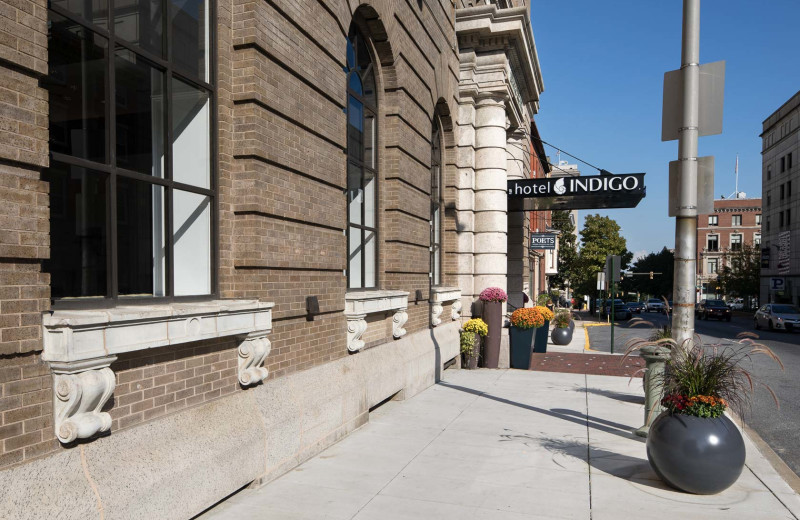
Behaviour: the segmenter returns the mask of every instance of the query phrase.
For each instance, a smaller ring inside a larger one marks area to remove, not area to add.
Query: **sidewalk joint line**
[[[588,481],[589,516],[589,520],[592,520],[592,487],[591,444],[590,435],[589,412],[589,408],[588,397],[589,393],[588,388],[588,375],[584,373],[584,388],[586,409],[585,414],[586,418],[587,452],[587,466],[589,478]]]
[[[447,428],[463,414],[465,410],[471,406],[478,399],[484,396],[487,392],[481,391],[479,395],[475,395],[474,399],[468,404],[427,443],[400,469],[397,473],[360,508],[350,518],[350,520],[358,516],[363,509],[365,508],[391,484],[416,458],[436,440],[440,437]],[[500,378],[500,374],[495,378],[494,383],[496,383]],[[439,382],[436,382],[432,387],[438,386]]]
[[[745,465],[752,475],[759,480],[763,486],[767,489],[784,508],[788,511],[791,516],[797,520],[800,520],[788,506],[776,493],[770,486],[766,484],[762,478],[747,464]],[[778,476],[785,482],[786,480],[779,474]]]

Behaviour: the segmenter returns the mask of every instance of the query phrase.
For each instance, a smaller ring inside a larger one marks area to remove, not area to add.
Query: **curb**
[[[796,493],[800,494],[800,478],[766,442],[760,437],[761,436],[745,423],[742,428],[761,454],[779,475]]]

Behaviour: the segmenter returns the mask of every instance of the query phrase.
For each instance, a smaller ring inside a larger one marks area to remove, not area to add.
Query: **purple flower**
[[[485,289],[480,293],[479,298],[481,301],[488,302],[506,302],[508,298],[507,294],[503,289],[496,287],[490,287]]]

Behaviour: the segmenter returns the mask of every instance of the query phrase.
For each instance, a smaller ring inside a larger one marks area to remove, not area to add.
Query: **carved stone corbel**
[[[435,327],[442,323],[440,317],[443,312],[443,305],[439,302],[433,302],[431,308],[431,326]]]
[[[238,348],[238,380],[242,386],[247,386],[254,385],[264,380],[268,375],[268,370],[262,366],[271,349],[271,343],[266,336],[267,332],[260,332],[248,335],[240,344]]]
[[[462,303],[460,299],[453,302],[451,310],[451,316],[453,321],[459,320],[461,317]]]
[[[356,352],[360,350],[364,347],[365,343],[361,338],[367,328],[367,323],[365,319],[366,314],[347,314],[347,342],[348,350],[352,352]]]
[[[408,321],[408,315],[405,308],[399,308],[395,313],[392,320],[393,322],[393,338],[398,339],[406,334],[406,329],[403,328],[403,325]]]
[[[55,434],[61,443],[69,443],[81,438],[88,438],[98,433],[110,430],[112,422],[111,416],[106,412],[101,411],[115,389],[115,375],[109,367],[117,358],[112,356],[73,362],[49,362],[54,375]]]

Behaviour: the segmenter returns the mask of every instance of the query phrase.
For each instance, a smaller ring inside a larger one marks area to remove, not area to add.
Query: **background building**
[[[717,279],[719,271],[723,266],[728,265],[730,255],[742,250],[744,244],[759,248],[761,243],[761,222],[762,216],[761,199],[744,198],[744,194],[740,193],[741,198],[725,199],[715,199],[714,204],[714,213],[698,215],[697,232],[697,295],[698,299],[722,297],[722,293],[718,286]]]
[[[409,397],[432,384],[459,352],[458,329],[482,289],[493,284],[508,290],[513,304],[520,304],[527,277],[528,216],[507,211],[506,181],[532,175],[528,125],[536,112],[543,83],[531,27],[530,2],[346,1],[247,2],[238,0],[112,2],[22,0],[4,4],[0,53],[0,447],[0,517],[86,518],[102,510],[109,517],[173,519],[193,516],[246,484],[274,479],[369,420],[369,410],[388,399]]]
[[[800,227],[797,222],[800,217],[800,163],[800,91],[762,122],[762,196],[764,200],[764,218],[762,224],[763,246],[761,280],[761,302],[788,302],[800,306],[800,248],[797,243],[800,238]]]

